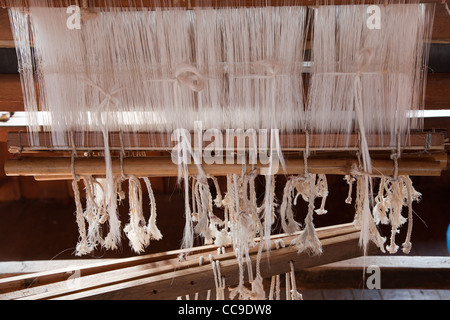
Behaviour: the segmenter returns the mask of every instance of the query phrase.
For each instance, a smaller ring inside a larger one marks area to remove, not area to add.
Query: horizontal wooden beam
[[[432,43],[447,43],[450,38],[450,28],[448,28],[448,13],[445,7],[440,0],[429,0],[427,1],[420,1],[424,3],[436,3],[435,17],[433,25],[432,38]],[[217,3],[217,7],[226,6],[236,6],[236,2],[241,6],[261,6],[268,2],[264,0],[257,1],[253,0],[249,0],[246,2],[241,0],[235,1],[226,0],[216,1],[192,0],[181,0],[179,1],[172,1],[172,5],[176,2],[178,6],[187,7],[191,4],[191,7],[196,7],[204,5],[204,3]],[[14,43],[13,36],[11,30],[7,9],[0,7],[0,47],[14,48]],[[296,5],[316,5],[316,0],[298,0]],[[103,0],[96,0],[94,3],[90,0],[91,7],[104,5],[105,1]],[[154,7],[155,2],[160,3],[165,1],[144,1],[144,5]],[[128,0],[123,0],[121,1],[114,1],[122,6],[130,4]],[[272,1],[272,3],[290,3],[283,0],[279,0],[277,1]],[[74,0],[66,3],[62,2],[66,5],[78,3]],[[338,4],[340,3],[351,2],[337,0],[333,2]],[[370,1],[365,0],[364,3],[369,3]],[[325,2],[320,0],[319,4]],[[168,0],[165,2],[171,4]],[[353,3],[357,3],[357,1],[352,1]],[[16,3],[20,4],[21,0]],[[378,3],[381,1],[373,1]]]
[[[441,170],[449,170],[448,166],[450,165],[449,156],[448,154],[443,152],[443,153],[424,154],[420,156],[420,160],[425,162],[439,162],[440,164]],[[66,180],[73,180],[73,175],[45,175],[39,174],[34,176],[35,181],[45,181]],[[414,154],[403,154],[403,159],[411,161],[418,160]],[[94,176],[93,176],[97,178],[102,176]],[[437,165],[437,163],[434,164]]]
[[[130,0],[117,0],[109,2],[104,0],[88,0],[88,8],[121,7],[147,7],[151,8],[156,7],[176,7],[181,8],[210,7],[218,8],[223,7],[257,7],[270,5],[271,6],[301,5],[306,6],[312,6],[333,4],[334,5],[361,4],[384,4],[384,2],[377,0],[336,0],[332,1],[324,0],[294,0],[290,1],[282,0],[200,0],[174,0],[170,1],[152,0],[128,1]],[[16,7],[29,6],[29,0],[0,0],[0,4],[4,6]],[[71,5],[79,5],[80,1],[76,0],[64,0],[62,1],[54,2],[53,7],[65,7]],[[420,0],[419,3],[435,3],[437,0]],[[53,5],[44,3],[44,6]]]
[[[128,281],[69,294],[50,297],[50,299],[89,299],[113,300],[120,299],[126,300],[145,299],[173,299],[181,295],[190,294],[214,289],[213,272],[210,264],[182,269],[178,269],[171,272]],[[290,271],[289,261],[293,261],[294,267],[301,268],[323,264],[327,261],[338,261],[350,257],[361,256],[361,250],[358,246],[359,232],[336,236],[322,240],[323,255],[310,257],[307,253],[298,254],[295,247],[288,246],[284,248],[271,250],[269,258],[263,256],[261,263],[261,276],[265,278],[278,274],[283,274]],[[233,252],[229,259],[222,259],[219,255],[214,258],[220,262],[221,275],[225,280],[227,286],[236,286],[239,281],[239,268]],[[252,252],[250,259],[254,267],[256,263],[256,252]]]
[[[66,145],[58,145],[52,141],[52,134],[48,132],[39,132],[35,137],[36,142],[32,143],[26,130],[20,132],[9,132],[8,137],[8,148],[11,153],[39,151],[72,151],[73,147],[79,152],[104,150],[103,134],[98,132],[74,132],[72,145],[72,133],[66,132],[65,137]],[[322,151],[326,150],[335,151],[354,151],[359,150],[359,134],[315,134],[297,133],[279,133],[280,147],[283,151],[298,151],[305,150],[308,141],[309,151]],[[108,138],[110,150],[143,151],[148,150],[171,151],[177,145],[177,141],[171,141],[171,135],[166,133],[128,133],[110,132]],[[445,132],[411,132],[406,142],[402,143],[401,150],[445,150]],[[258,137],[262,137],[257,130],[242,132],[235,130],[236,134],[227,136],[224,132],[222,138],[222,150],[233,152],[241,148],[248,151],[254,145],[249,143],[255,138],[256,143],[255,147],[259,149],[260,145]],[[398,140],[389,134],[367,134],[366,138],[370,150],[392,150],[397,148],[390,142]],[[193,148],[199,148],[196,144],[198,138],[191,132],[190,141]],[[211,142],[210,140],[202,141],[202,148],[207,147]],[[204,132],[195,133],[203,140],[201,136]],[[266,137],[268,142],[271,137]]]
[[[28,297],[37,298],[46,298],[63,293],[67,294],[80,290],[68,287],[66,282],[76,272],[80,279],[80,283],[85,289],[89,289],[121,282],[168,273],[179,270],[198,267],[200,256],[204,257],[202,265],[209,265],[208,273],[211,269],[208,257],[210,253],[214,259],[222,262],[228,260],[235,260],[234,253],[231,247],[225,247],[225,253],[217,253],[218,246],[211,245],[192,248],[190,254],[186,256],[186,260],[179,260],[180,255],[186,254],[186,250],[177,250],[147,255],[107,261],[97,261],[91,264],[75,265],[60,269],[2,279],[0,281],[0,299],[12,299]],[[317,229],[318,238],[322,241],[340,236],[353,234],[357,231],[352,223],[327,227]],[[272,249],[276,250],[275,240],[283,239],[287,245],[299,233],[292,235],[280,234],[272,236]],[[250,253],[254,256],[259,248],[252,248]]]
[[[6,160],[4,169],[7,176],[37,176],[41,175],[70,176],[72,172],[71,158],[41,158],[36,157],[17,160]],[[125,158],[123,162],[123,173],[142,177],[178,177],[178,167],[169,157],[149,157],[147,158]],[[308,171],[312,173],[345,175],[350,174],[353,167],[358,163],[355,158],[339,159],[319,159],[309,158],[308,163]],[[426,159],[422,161],[404,160],[398,160],[398,174],[414,176],[440,176],[442,169],[442,164],[438,161]],[[76,158],[74,165],[75,173],[80,176],[85,175],[104,176],[106,172],[105,160],[101,158]],[[202,168],[206,174],[214,176],[224,176],[228,174],[240,174],[242,170],[242,164],[207,164],[203,163]],[[290,175],[301,174],[305,171],[303,158],[286,158],[284,171],[280,165],[276,174],[286,174]],[[394,175],[394,162],[390,160],[372,160],[373,174],[389,176]],[[114,175],[121,175],[120,160],[115,158],[112,162],[112,170]],[[258,174],[263,174],[263,169],[268,170],[268,164],[259,163],[253,165]],[[195,175],[199,173],[197,165],[188,164],[189,175]]]
[[[369,256],[367,257],[360,257],[348,260],[301,270],[296,273],[296,280],[300,287],[304,289],[362,289],[366,287],[362,277],[365,269],[369,266],[377,266],[380,271],[380,289],[450,289],[450,257],[412,256]],[[373,273],[366,273],[366,280],[369,276]]]

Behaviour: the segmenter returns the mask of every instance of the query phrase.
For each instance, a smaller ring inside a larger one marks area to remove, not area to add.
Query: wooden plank
[[[199,260],[200,256],[204,257],[204,265],[208,265],[207,256],[212,253],[215,260],[220,260],[221,265],[230,261],[235,262],[235,255],[231,249],[227,253],[219,255],[212,251],[195,254],[189,257],[187,261],[180,262],[177,258],[166,260],[157,261],[152,263],[120,269],[115,269],[110,271],[77,278],[77,287],[71,287],[70,282],[59,282],[24,290],[11,292],[0,296],[2,298],[13,299],[22,297],[26,299],[46,299],[82,290],[86,290],[99,287],[121,283],[135,279],[142,279],[154,276],[163,275],[174,271],[191,270],[199,266]],[[250,253],[255,257],[257,248]],[[272,249],[275,250],[274,244]]]
[[[133,157],[133,151],[144,151],[144,156],[148,155],[145,151],[154,150],[172,151],[178,142],[170,140],[171,134],[153,132],[128,133],[110,132],[108,138],[110,150],[119,151],[123,149],[130,152]],[[19,132],[9,132],[8,137],[8,148],[11,153],[22,152],[49,151],[72,152],[72,133],[68,132],[65,138],[66,144],[60,145],[53,142],[51,132],[40,132],[36,134],[37,144],[33,144],[29,138],[29,134],[25,131]],[[354,151],[359,150],[358,133],[349,134],[308,134],[310,151]],[[445,150],[445,132],[411,132],[407,141],[402,143],[402,150],[423,150],[427,148],[431,150]],[[80,152],[104,150],[103,134],[99,132],[73,132],[75,150]],[[251,147],[248,141],[250,136],[257,138],[263,136],[257,132],[237,133],[233,136],[229,135],[231,140],[227,143],[227,135],[223,133],[223,151],[237,151],[241,149],[248,151]],[[279,133],[280,147],[283,151],[300,151],[306,149],[306,133]],[[389,134],[367,134],[366,138],[370,150],[391,150],[396,149],[396,145],[392,145],[390,141],[397,141]],[[194,142],[194,133],[191,133],[191,140],[194,149],[198,147]],[[201,147],[206,148],[211,141],[205,140]],[[259,149],[261,143],[257,142],[255,147]],[[199,131],[198,135],[204,133]]]
[[[435,16],[433,25],[432,38],[431,43],[435,43],[444,44],[450,43],[450,28],[448,28],[448,14],[446,10],[444,5],[438,4],[436,7]],[[7,9],[0,8],[0,48],[14,48],[15,46],[8,16]],[[306,49],[310,48],[309,40],[306,45]]]
[[[5,293],[27,289],[28,290],[35,287],[66,280],[68,277],[76,272],[82,277],[130,267],[140,266],[158,262],[166,265],[178,261],[180,254],[184,254],[187,250],[173,250],[175,251],[164,252],[115,260],[103,261],[97,260],[92,264],[80,266],[72,264],[65,268],[14,277],[8,279],[0,280],[0,293]],[[325,239],[345,234],[354,233],[356,229],[352,223],[328,227],[318,228],[317,233],[320,239]],[[196,247],[192,249],[189,259],[194,261],[193,256],[198,255],[217,254],[217,246],[211,245],[209,246]],[[274,239],[286,238],[286,234],[281,234],[270,237]],[[170,267],[176,267],[176,263]],[[194,262],[199,263],[197,258]],[[145,269],[149,270],[148,265]],[[294,235],[289,238],[296,237]]]
[[[323,290],[322,293],[325,301],[326,300],[354,300],[352,290],[344,289],[330,289],[326,290]]]
[[[46,175],[67,176],[72,174],[72,164],[70,158],[24,158],[20,160],[7,160],[4,167],[5,173],[9,176],[25,176]],[[178,177],[178,166],[168,157],[152,157],[150,158],[128,158],[123,160],[123,170],[125,174],[131,174],[140,177]],[[357,165],[357,160],[353,158],[331,159],[319,159],[309,158],[308,163],[308,172],[319,174],[330,174],[345,175],[350,173],[354,165]],[[437,161],[422,160],[424,161],[398,160],[398,175],[423,176],[439,176],[442,170],[441,163]],[[75,174],[84,175],[104,176],[106,172],[105,162],[103,158],[77,158],[74,163]],[[203,164],[202,168],[205,173],[214,176],[224,176],[228,174],[238,174],[242,172],[242,164]],[[280,167],[276,174],[297,174],[304,171],[304,160],[297,158],[285,158],[285,170]],[[373,160],[372,165],[375,174],[392,176],[394,172],[394,164],[392,160]],[[114,175],[121,175],[121,167],[119,159],[112,159],[112,171]],[[197,165],[188,164],[188,173],[195,176],[199,173]],[[259,175],[262,169],[267,169],[268,165],[257,163],[253,166]]]
[[[438,293],[441,300],[450,300],[450,290],[437,290]]]
[[[153,0],[142,0],[138,2],[126,0],[115,0],[112,5],[114,7],[140,7],[171,7],[188,8],[186,9],[197,7],[213,7],[217,8],[224,7],[257,7],[270,5],[273,6],[300,5],[311,6],[322,5],[326,5],[330,3],[329,1],[319,0],[297,0],[292,2],[283,0],[216,0],[212,1],[196,0],[167,1]],[[336,5],[357,4],[379,4],[380,0],[334,0],[332,3]],[[89,0],[89,7],[104,7],[109,5],[103,0]],[[67,0],[65,1],[57,2],[53,3],[55,7],[67,6],[71,4],[75,5],[78,4],[78,0]],[[14,6],[28,6],[28,0],[17,0],[7,4]],[[419,3],[435,3],[437,0],[420,0]],[[4,7],[8,1],[1,0],[5,2]]]
[[[178,296],[207,290],[213,287],[213,273],[210,265],[206,265],[144,278],[107,286],[72,294],[54,297],[56,299],[127,299],[172,299]],[[288,247],[271,251],[269,259],[262,258],[261,263],[261,275],[266,278],[276,274],[285,273],[290,270],[289,261],[293,261],[295,268],[300,269],[310,266],[319,265],[331,261],[338,261],[347,256],[357,256],[362,253],[357,244],[359,240],[359,233],[354,233],[322,240],[324,254],[312,257],[305,253],[299,254],[294,247]],[[238,266],[235,259],[220,262],[221,274],[225,277],[227,286],[235,286],[238,282]],[[251,259],[254,264],[257,255],[251,255]]]
[[[366,285],[363,280],[363,274],[364,266],[374,265],[379,266],[380,270],[381,289],[450,289],[450,257],[398,256],[371,256],[363,258],[358,258],[309,269],[297,273],[297,282],[300,287],[309,288],[361,288]]]
[[[440,297],[437,291],[435,290],[425,290],[422,289],[418,290],[409,290],[412,300],[440,300]]]
[[[409,290],[402,290],[388,289],[379,290],[383,300],[411,300],[412,298],[410,294]]]
[[[382,300],[381,293],[380,295],[380,290],[360,289],[353,289],[354,290],[351,290],[355,301],[356,300]]]
[[[68,260],[45,260],[23,261],[0,261],[0,274],[6,276],[9,274],[13,274],[18,275],[23,274],[43,272],[52,271],[56,269],[80,267],[83,266],[88,266],[99,262],[95,259],[72,259]],[[102,259],[102,262],[107,263],[117,260],[113,259]]]
[[[448,14],[444,6],[438,0],[420,1],[422,2],[437,2],[433,26],[432,38],[438,40],[445,40],[450,39],[450,28],[448,28]],[[7,9],[0,8],[0,46],[7,47],[14,47],[13,39],[8,16]],[[201,0],[194,0],[188,1],[178,1],[179,5],[189,6],[189,2],[192,6],[197,6],[201,5]],[[315,0],[306,0],[301,3],[297,1],[297,3],[307,5],[315,5]],[[258,1],[251,0],[250,6],[258,6]],[[223,4],[233,5],[233,1],[223,0]],[[243,1],[239,1],[240,5],[248,5]],[[260,5],[267,1],[260,1]],[[335,3],[343,2],[338,0]],[[105,1],[99,0],[97,2],[103,2]],[[275,3],[279,1],[271,1]],[[367,0],[364,2],[368,4]],[[71,1],[75,4],[77,2]],[[284,1],[286,3],[290,3],[285,1]]]

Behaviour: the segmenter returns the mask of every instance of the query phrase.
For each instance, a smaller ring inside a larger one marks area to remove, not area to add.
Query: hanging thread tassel
[[[161,240],[163,236],[158,228],[157,229],[156,222],[157,215],[156,210],[156,202],[151,184],[150,179],[146,177],[143,178],[143,179],[146,185],[148,191],[150,203],[150,212],[151,212],[149,220],[147,227],[147,231],[146,231],[150,236],[152,240]]]
[[[281,225],[284,232],[288,234],[292,234],[300,230],[300,224],[295,221],[292,206],[292,202],[294,194],[295,188],[294,184],[296,180],[304,178],[302,177],[290,177],[286,183],[283,193],[283,197],[282,202],[280,208],[280,213]]]
[[[314,207],[315,193],[315,182],[312,175],[309,175],[309,179],[310,189],[308,203],[308,213],[305,219],[305,227],[301,232],[299,236],[292,240],[291,245],[295,245],[298,249],[298,253],[307,252],[313,255],[320,255],[322,252],[322,246],[320,241],[317,235],[313,222]]]
[[[89,245],[86,232],[86,228],[85,219],[83,213],[83,209],[82,207],[80,194],[78,184],[79,179],[74,179],[72,182],[72,186],[74,193],[76,208],[76,219],[78,227],[80,237],[79,241],[76,246],[76,250],[75,254],[78,256],[86,255],[92,252],[93,248]]]
[[[129,182],[129,199],[130,213],[129,211],[130,220],[128,224],[124,227],[124,231],[130,241],[130,245],[135,252],[139,253],[143,252],[150,242],[150,236],[147,232],[146,223],[145,219],[143,215],[142,200],[142,190],[140,182],[138,178],[133,175],[128,176]]]

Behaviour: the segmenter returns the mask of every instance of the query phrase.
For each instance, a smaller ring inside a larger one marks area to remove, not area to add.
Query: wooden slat
[[[66,260],[45,260],[23,261],[0,261],[0,275],[4,278],[8,277],[9,274],[20,275],[34,273],[53,271],[58,269],[78,267],[84,266],[88,266],[94,264],[98,264],[98,259],[70,259]],[[108,263],[113,261],[118,262],[114,259],[102,259],[102,263]]]
[[[108,137],[110,150],[122,150],[122,146],[126,150],[166,150],[170,151],[176,146],[176,142],[170,142],[170,134],[162,133],[123,133],[123,146],[118,132],[110,132]],[[37,136],[39,144],[33,146],[26,131],[10,132],[8,136],[8,147],[11,153],[19,152],[56,150],[61,151],[72,151],[72,146],[68,143],[64,145],[56,145],[52,142],[51,133],[47,132],[40,132]],[[357,133],[348,135],[328,134],[309,134],[309,147],[311,151],[320,150],[330,150],[334,151],[343,150],[350,151],[359,149]],[[402,145],[402,150],[423,150],[427,147],[431,150],[444,150],[445,134],[441,132],[411,132],[407,142]],[[95,132],[84,133],[75,131],[74,135],[75,149],[80,151],[95,150],[104,150],[103,133]],[[306,149],[306,133],[292,134],[280,133],[280,148],[285,151],[297,151]],[[367,134],[366,138],[370,150],[393,150],[397,145],[391,145],[389,141],[397,141],[392,139],[390,134]],[[244,134],[240,134],[243,144],[238,144],[237,140],[233,143],[234,151],[240,146],[249,149],[249,139]],[[225,133],[222,139],[224,148],[228,145]],[[66,133],[66,141],[71,141],[70,133]],[[206,147],[211,141],[204,141],[202,148]],[[195,141],[193,133],[190,142]],[[255,132],[255,137],[258,137],[258,132]],[[428,146],[428,138],[431,138],[430,142]]]
[[[9,176],[29,176],[44,175],[69,176],[72,171],[71,158],[27,158],[19,160],[7,160],[5,164],[5,173]],[[162,157],[154,157],[152,158],[126,158],[123,162],[123,170],[125,174],[131,174],[140,177],[178,177],[178,166],[173,163],[170,158]],[[341,159],[317,159],[309,158],[308,163],[308,172],[319,174],[332,174],[343,175],[350,174],[353,165],[357,165],[357,160],[353,158]],[[442,170],[441,163],[437,161],[422,161],[398,160],[398,174],[414,176],[439,176]],[[87,175],[102,176],[106,174],[105,162],[103,158],[80,158],[75,161],[75,172],[79,175]],[[228,174],[238,174],[242,172],[242,164],[201,164],[204,172],[213,176],[224,176]],[[277,174],[298,174],[304,171],[304,159],[285,159],[286,167],[285,171],[280,166]],[[392,160],[372,160],[373,173],[392,176],[394,172],[394,164]],[[120,161],[116,159],[112,161],[112,174],[121,175]],[[188,169],[190,174],[194,175],[198,174],[198,167],[194,164],[189,164]],[[269,165],[254,164],[257,174],[261,174],[261,169],[267,169]]]
[[[379,4],[380,0],[335,0],[331,2],[323,0],[298,0],[294,1],[278,0],[214,0],[212,1],[196,0],[164,1],[156,0],[141,0],[138,2],[126,0],[115,0],[112,5],[118,7],[124,7],[137,6],[134,4],[138,3],[138,6],[149,7],[178,7],[183,8],[206,7],[214,7],[218,8],[223,7],[229,7],[242,6],[246,7],[265,6],[269,4],[273,6],[298,5],[303,5],[310,6],[332,4],[338,5],[353,4]],[[89,0],[89,7],[104,7],[110,5],[103,0]],[[65,0],[67,1],[55,2],[54,5],[56,7],[79,4],[78,0]],[[28,0],[15,0],[12,5],[19,6],[28,5]],[[437,0],[420,0],[421,3],[435,3]]]
[[[80,276],[86,276],[109,271],[141,265],[147,264],[159,261],[170,261],[178,258],[182,254],[186,253],[186,250],[175,250],[171,251],[119,259],[115,259],[107,261],[97,261],[89,265],[77,265],[76,261],[65,268],[57,269],[0,280],[0,293],[3,293],[20,290],[65,280],[76,271],[80,272]],[[355,232],[356,229],[352,223],[348,223],[327,227],[318,228],[317,233],[320,239],[324,239],[336,236]],[[217,246],[212,245],[193,248],[189,257],[198,254],[207,254],[216,252]],[[271,239],[279,239],[287,236],[284,234],[272,235]]]
[[[370,265],[377,265],[380,269],[381,289],[450,289],[450,257],[416,256],[370,256],[368,257],[362,257],[307,269],[301,271],[296,273],[297,282],[301,288],[328,289],[356,289],[364,288],[365,284],[362,277],[364,268]],[[366,273],[366,278],[371,275]]]
[[[120,283],[71,294],[51,297],[53,299],[119,299],[123,300],[148,299],[172,299],[182,295],[214,289],[213,273],[210,265],[203,265],[183,270],[177,270],[172,272]],[[306,253],[298,254],[294,246],[270,251],[270,260],[263,257],[261,261],[261,275],[265,278],[278,274],[289,272],[290,268],[289,261],[293,261],[295,268],[303,268],[322,264],[328,261],[336,261],[360,255],[361,251],[358,246],[359,232],[325,239],[322,242],[324,253],[319,256],[310,256]],[[220,261],[221,274],[225,279],[227,286],[234,286],[238,284],[239,271],[236,259]],[[253,266],[256,262],[256,254],[251,254]]]
[[[213,254],[217,259],[217,246],[209,246],[197,247],[193,249],[184,265],[179,264],[179,255],[185,253],[185,250],[179,250],[123,259],[111,260],[106,262],[97,260],[97,262],[89,265],[80,266],[72,265],[68,268],[14,277],[7,279],[0,280],[0,298],[6,298],[10,299],[27,296],[34,294],[40,294],[52,290],[67,290],[67,285],[61,281],[66,280],[76,271],[80,277],[83,277],[83,285],[97,286],[100,282],[109,283],[114,282],[117,277],[124,279],[124,274],[127,274],[128,279],[157,274],[198,265],[199,257],[204,255],[206,264],[208,255]],[[355,232],[355,228],[353,224],[344,224],[336,226],[322,228],[318,228],[317,232],[320,239],[326,239]],[[288,236],[281,234],[270,237],[274,240],[279,239],[292,240],[295,236]],[[234,253],[227,248],[228,255],[220,255],[221,259],[233,259]],[[255,253],[257,248],[251,251]],[[275,250],[275,244],[272,245]]]

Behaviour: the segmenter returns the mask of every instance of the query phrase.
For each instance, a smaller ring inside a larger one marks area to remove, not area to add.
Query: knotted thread
[[[93,249],[89,244],[86,231],[86,226],[79,188],[78,183],[80,179],[78,175],[75,172],[75,158],[77,155],[74,138],[74,133],[75,132],[71,131],[70,136],[72,148],[71,159],[71,171],[73,179],[72,183],[72,187],[74,192],[74,196],[76,207],[76,219],[78,227],[80,237],[79,241],[76,246],[76,250],[75,255],[80,256],[91,253]]]

